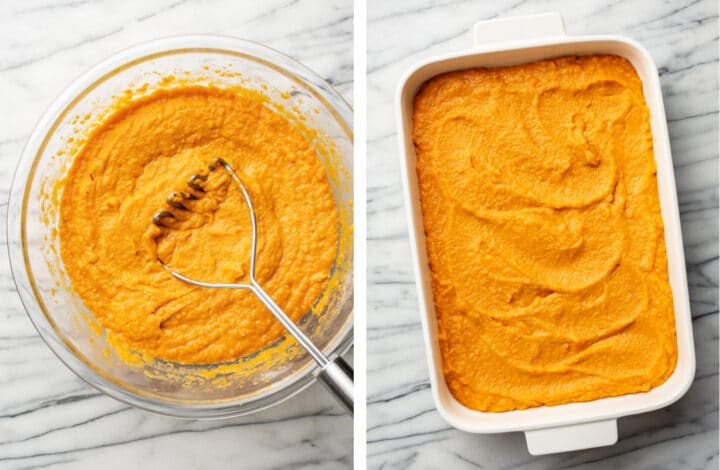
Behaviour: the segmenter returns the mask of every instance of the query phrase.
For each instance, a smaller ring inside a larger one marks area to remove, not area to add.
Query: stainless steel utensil
[[[257,241],[257,232],[255,211],[247,189],[231,165],[221,158],[217,158],[208,166],[211,172],[219,167],[223,168],[239,186],[249,209],[252,232],[249,277],[249,283],[209,283],[187,277],[175,271],[158,258],[161,265],[174,277],[182,281],[199,287],[229,289],[245,289],[251,291],[271,312],[284,327],[312,357],[320,367],[317,378],[352,416],[354,403],[353,397],[354,371],[341,356],[329,359],[299,328],[271,298],[255,279],[255,272]],[[173,192],[167,196],[166,201],[168,205],[180,210],[189,210],[186,203],[197,198],[194,194],[185,192]],[[159,210],[152,216],[152,222],[160,227],[172,228],[172,224],[167,223],[167,219],[176,219],[175,215],[167,210]],[[205,192],[201,182],[207,181],[208,175],[196,174],[191,176],[187,184],[192,189],[199,192]]]

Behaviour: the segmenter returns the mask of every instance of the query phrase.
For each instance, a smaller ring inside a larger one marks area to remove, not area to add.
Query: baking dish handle
[[[525,432],[526,441],[530,454],[539,455],[564,452],[606,446],[615,444],[618,440],[617,425],[617,419],[608,420],[530,431]]]
[[[562,16],[558,13],[545,13],[541,14],[497,19],[477,22],[473,28],[474,46],[479,47],[492,43],[534,39],[542,37],[565,36],[565,30]]]

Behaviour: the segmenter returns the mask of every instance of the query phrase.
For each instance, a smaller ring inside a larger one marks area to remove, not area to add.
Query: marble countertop
[[[368,1],[368,322],[368,468],[414,469],[437,468],[460,469],[658,468],[681,469],[718,469],[718,23],[718,4],[713,0],[661,2],[592,0],[500,1],[493,2],[410,0],[390,2]],[[670,132],[680,204],[697,355],[697,373],[692,387],[685,397],[668,408],[619,420],[620,442],[612,447],[540,457],[529,456],[522,434],[474,435],[451,428],[437,413],[432,400],[416,298],[415,280],[411,268],[406,219],[402,200],[396,132],[394,99],[399,77],[413,63],[430,55],[467,49],[471,46],[470,28],[476,20],[553,11],[562,13],[568,34],[619,34],[635,38],[649,49],[659,68]]]
[[[352,467],[352,422],[317,384],[279,407],[246,417],[211,421],[180,420],[144,413],[100,394],[64,367],[37,335],[16,294],[5,254],[0,257],[0,402],[0,469],[38,468],[69,469],[100,468],[197,469],[220,468],[292,468],[335,469]],[[0,118],[0,197],[2,212],[0,236],[5,251],[5,213],[12,174],[24,144],[37,120],[55,97],[80,74],[116,51],[147,40],[175,34],[208,33],[229,35],[258,41],[287,53],[325,77],[351,102],[353,93],[353,6],[350,0],[322,0],[237,2],[229,0],[207,2],[166,0],[154,1],[13,0],[0,2]]]

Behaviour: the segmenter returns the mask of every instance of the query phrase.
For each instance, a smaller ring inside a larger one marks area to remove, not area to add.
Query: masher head
[[[197,196],[191,192],[183,191],[169,193],[166,197],[165,201],[169,208],[178,209],[184,211],[190,211],[189,201],[199,200]],[[175,214],[166,209],[158,210],[153,216],[152,219],[153,224],[161,227],[170,228],[170,223],[178,218]],[[205,190],[202,184],[207,181],[209,175],[203,174],[193,174],[187,182],[187,186],[193,190],[203,194]]]
[[[178,221],[180,213],[172,213],[173,209],[180,211],[192,211],[192,202],[197,200],[204,195],[206,191],[204,185],[208,180],[209,174],[196,173],[188,179],[187,185],[193,192],[182,191],[169,193],[165,199],[168,208],[159,210],[152,215],[152,222],[157,226],[168,229],[174,228],[174,222]],[[212,172],[221,167],[226,171],[239,186],[249,210],[252,232],[249,275],[252,283],[255,283],[255,265],[257,241],[257,232],[254,208],[247,189],[231,165],[221,158],[215,158],[208,166],[209,171]],[[174,271],[158,258],[161,265],[175,277],[186,282],[207,287],[228,287],[228,285],[212,284],[190,279]]]

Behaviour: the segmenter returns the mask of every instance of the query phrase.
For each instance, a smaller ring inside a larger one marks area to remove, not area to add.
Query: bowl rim
[[[196,402],[162,399],[116,381],[79,357],[72,346],[56,332],[35,289],[26,252],[25,215],[30,188],[29,182],[38,167],[38,156],[45,146],[47,139],[55,132],[64,113],[87,93],[111,76],[136,64],[158,57],[191,52],[225,53],[250,59],[269,67],[301,85],[318,98],[334,116],[352,142],[353,138],[353,110],[346,100],[318,74],[290,57],[272,48],[253,41],[220,35],[175,35],[143,42],[119,51],[80,75],[55,98],[35,126],[23,149],[12,179],[8,201],[6,233],[6,244],[14,283],[22,304],[33,325],[43,340],[62,363],[85,382],[107,395],[128,405],[154,413],[182,418],[205,419],[239,416],[263,410],[281,403],[298,394],[313,383],[319,370],[314,363],[308,362],[294,374],[284,380],[281,386],[267,393],[257,393],[239,400]],[[332,357],[345,354],[353,345],[353,307],[336,338],[326,352]]]

